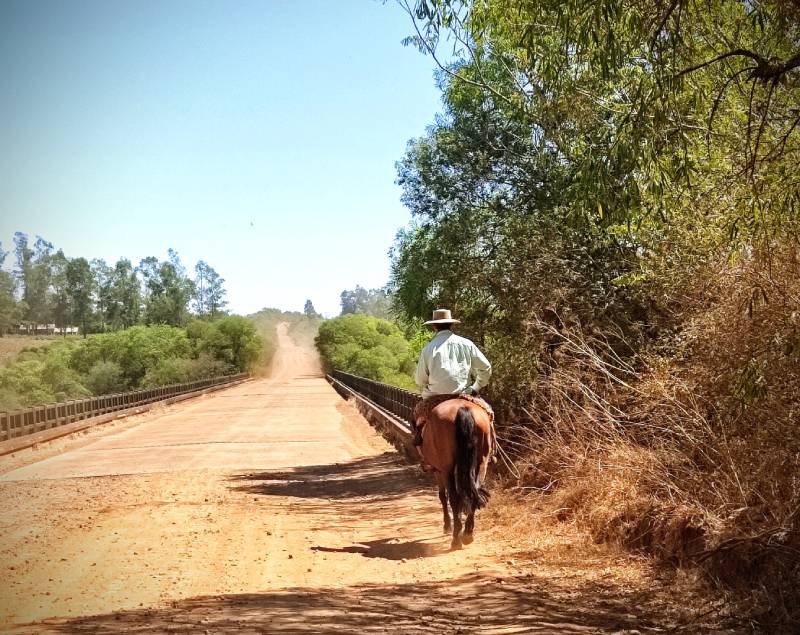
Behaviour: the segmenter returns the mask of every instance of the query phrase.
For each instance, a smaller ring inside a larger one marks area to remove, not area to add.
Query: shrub
[[[90,391],[95,395],[100,395],[125,391],[126,385],[123,372],[119,364],[112,361],[98,361],[93,365],[85,379],[85,384]]]
[[[0,408],[7,410],[89,396],[90,392],[81,383],[80,376],[69,368],[59,358],[42,355],[43,359],[26,359],[0,370]]]
[[[148,387],[188,382],[231,374],[238,369],[223,361],[216,359],[206,353],[201,353],[197,359],[185,358],[176,358],[163,360],[153,368],[149,369],[142,381],[142,387]]]
[[[232,368],[242,372],[250,369],[258,359],[262,348],[262,342],[253,323],[248,319],[238,316],[227,316],[213,322],[194,321],[186,328],[193,347],[198,353],[205,353],[223,362]]]
[[[191,360],[183,358],[174,358],[160,361],[157,365],[148,370],[142,381],[142,387],[147,388],[164,385],[183,383],[189,381]]]
[[[388,321],[361,314],[349,314],[321,323],[316,341],[326,369],[335,369],[409,389],[415,388],[410,372],[414,366],[414,361],[409,343],[396,325]]]
[[[224,361],[216,359],[206,353],[202,353],[195,359],[188,360],[187,368],[188,378],[191,381],[215,377],[232,374],[237,370]]]
[[[167,359],[191,357],[192,349],[185,330],[177,327],[162,325],[155,326],[136,326],[123,331],[99,335],[84,340],[73,352],[70,359],[70,366],[81,374],[87,374],[97,361],[112,361],[118,364],[122,370],[126,383],[131,386],[137,386],[148,371]]]
[[[11,365],[4,369],[0,370],[0,407],[6,410],[11,410],[41,403],[47,403],[55,400],[53,393],[47,385],[42,380],[44,365],[40,360],[24,360]]]

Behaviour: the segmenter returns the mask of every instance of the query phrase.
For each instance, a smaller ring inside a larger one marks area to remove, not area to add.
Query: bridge
[[[314,352],[296,344],[283,324],[278,331],[279,345],[269,376],[113,420],[0,458],[0,630],[20,633],[129,632],[422,633],[618,632],[646,625],[669,624],[669,616],[649,607],[645,615],[630,613],[646,587],[645,573],[625,564],[547,557],[548,551],[574,539],[563,534],[532,534],[529,520],[505,517],[501,497],[480,519],[476,542],[464,551],[450,552],[448,537],[441,534],[441,512],[432,483],[366,420],[357,400],[341,398],[350,388],[325,380]],[[392,425],[391,411],[402,413],[408,397],[383,394],[386,425]],[[625,584],[605,584],[610,576],[627,576]]]

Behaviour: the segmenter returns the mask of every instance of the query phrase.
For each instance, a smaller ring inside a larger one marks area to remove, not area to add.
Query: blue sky
[[[187,267],[204,258],[226,279],[231,310],[245,314],[266,306],[300,310],[308,297],[321,312],[338,314],[340,291],[356,286],[380,287],[388,280],[388,251],[397,230],[411,219],[400,203],[394,164],[402,155],[408,139],[422,134],[440,107],[432,60],[400,42],[412,29],[409,19],[395,3],[372,0],[222,1],[37,2],[2,0],[0,12],[0,241],[9,250],[14,230],[43,236],[72,256],[139,259],[152,254],[164,259],[169,246],[177,250]]]

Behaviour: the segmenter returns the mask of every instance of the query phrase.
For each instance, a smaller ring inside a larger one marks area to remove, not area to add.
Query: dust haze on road
[[[278,347],[269,376],[191,400],[0,460],[0,555],[3,571],[0,593],[0,628],[7,632],[100,633],[136,632],[423,633],[621,632],[668,626],[677,618],[643,580],[647,568],[601,554],[577,563],[546,555],[561,538],[513,543],[508,533],[515,520],[480,514],[475,543],[463,551],[450,552],[433,483],[404,461],[324,379],[314,351],[295,344],[285,323],[278,328]]]

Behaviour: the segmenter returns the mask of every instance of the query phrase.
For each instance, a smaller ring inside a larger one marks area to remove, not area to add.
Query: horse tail
[[[479,460],[474,416],[468,407],[460,407],[455,418],[456,452],[455,472],[454,476],[456,493],[460,500],[462,505],[468,504],[472,510],[480,509],[486,505],[488,498],[488,492],[478,484],[478,467]]]

